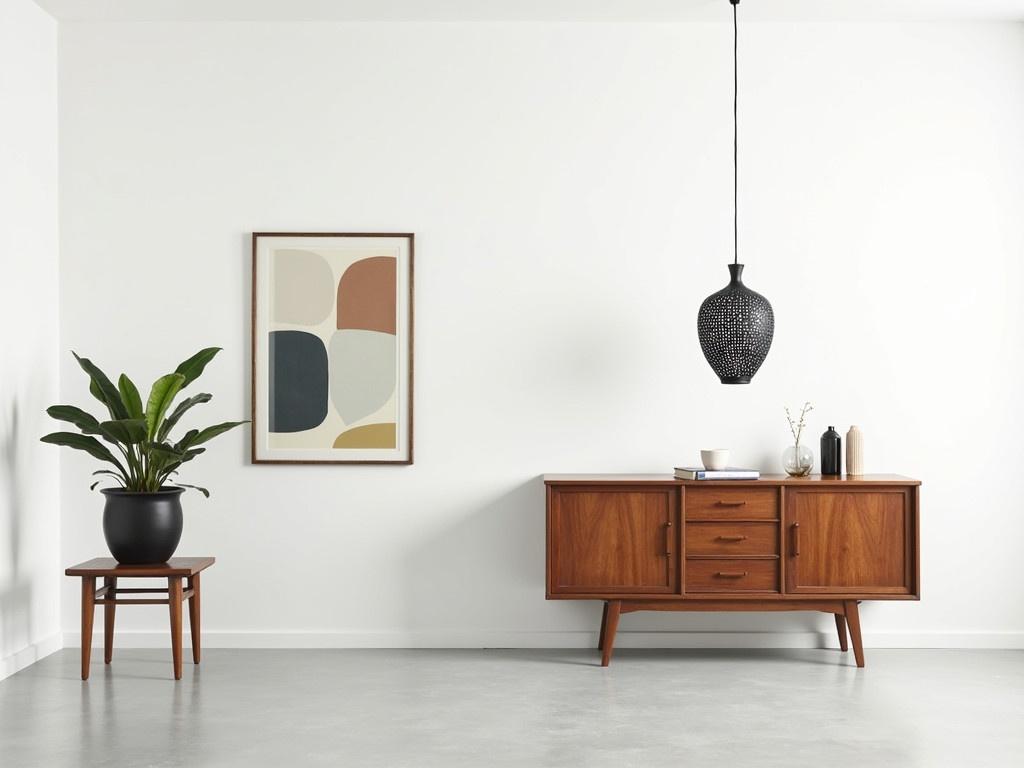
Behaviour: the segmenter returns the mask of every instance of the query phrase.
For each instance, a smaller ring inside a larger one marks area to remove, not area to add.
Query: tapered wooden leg
[[[115,613],[116,605],[112,603],[108,603],[103,605],[104,611],[104,664],[110,664],[112,659],[114,628],[115,624]],[[116,577],[104,577],[104,585],[110,589],[104,594],[105,599],[114,600],[116,595],[113,591],[116,587],[117,581]]]
[[[174,678],[177,680],[181,679],[182,673],[182,612],[183,594],[181,577],[168,577],[168,593],[170,616],[170,625]]]
[[[604,646],[607,622],[609,606],[609,602],[606,600],[603,607],[601,624],[598,645],[598,649],[603,650]]]
[[[844,606],[855,657],[856,665],[861,668],[865,667],[864,653],[861,632],[858,605],[858,601],[845,601]]]
[[[193,592],[192,596],[189,599],[189,616],[192,645],[192,655],[194,664],[199,664],[201,659],[200,622],[201,595],[200,594],[200,575],[198,573],[190,577],[189,585]]]
[[[614,645],[615,638],[621,610],[621,601],[609,601],[607,605],[606,613],[604,639],[602,650],[602,662],[601,666],[606,667],[609,665]]]
[[[95,603],[96,577],[92,576],[82,577],[81,606],[81,677],[83,681],[88,680],[91,657],[91,651]]]
[[[837,630],[840,648],[842,652],[848,651],[847,632],[847,624],[845,616],[836,613],[834,616]]]

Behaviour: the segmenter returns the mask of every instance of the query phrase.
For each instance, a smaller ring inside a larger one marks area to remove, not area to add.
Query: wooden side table
[[[117,605],[168,605],[170,610],[170,624],[174,677],[178,681],[182,675],[182,603],[188,599],[193,661],[200,664],[200,572],[214,564],[215,557],[174,557],[165,563],[142,565],[122,565],[112,558],[96,558],[65,569],[66,575],[82,577],[81,637],[81,678],[87,680],[89,675],[95,605],[104,605],[104,663],[109,664],[112,658],[115,611]],[[117,581],[123,578],[167,578],[168,588],[120,588]],[[167,594],[167,599],[147,598],[121,599],[118,594]],[[97,578],[103,578],[103,587],[96,588]],[[183,589],[182,579],[188,579]]]

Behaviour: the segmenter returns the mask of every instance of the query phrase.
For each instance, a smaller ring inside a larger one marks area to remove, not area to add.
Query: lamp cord
[[[738,37],[737,10],[738,0],[731,0],[733,9],[734,33],[734,101],[733,105],[734,127],[733,157],[734,163],[734,265],[738,263]]]

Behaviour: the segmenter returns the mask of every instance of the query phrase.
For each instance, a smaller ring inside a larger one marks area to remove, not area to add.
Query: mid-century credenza
[[[841,650],[847,651],[847,627],[858,668],[865,665],[857,603],[864,600],[916,600],[920,598],[919,541],[919,481],[894,475],[788,477],[767,475],[756,481],[686,481],[667,475],[546,475],[547,509],[547,599],[603,600],[605,604],[599,642],[604,667],[610,662],[620,614],[643,610],[682,611],[819,611],[834,614]]]

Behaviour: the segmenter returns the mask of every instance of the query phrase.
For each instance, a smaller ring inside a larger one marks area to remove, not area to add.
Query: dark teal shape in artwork
[[[269,431],[281,433],[297,432],[311,429],[323,423],[328,411],[328,355],[322,340],[313,334],[301,331],[273,331],[269,335]]]

